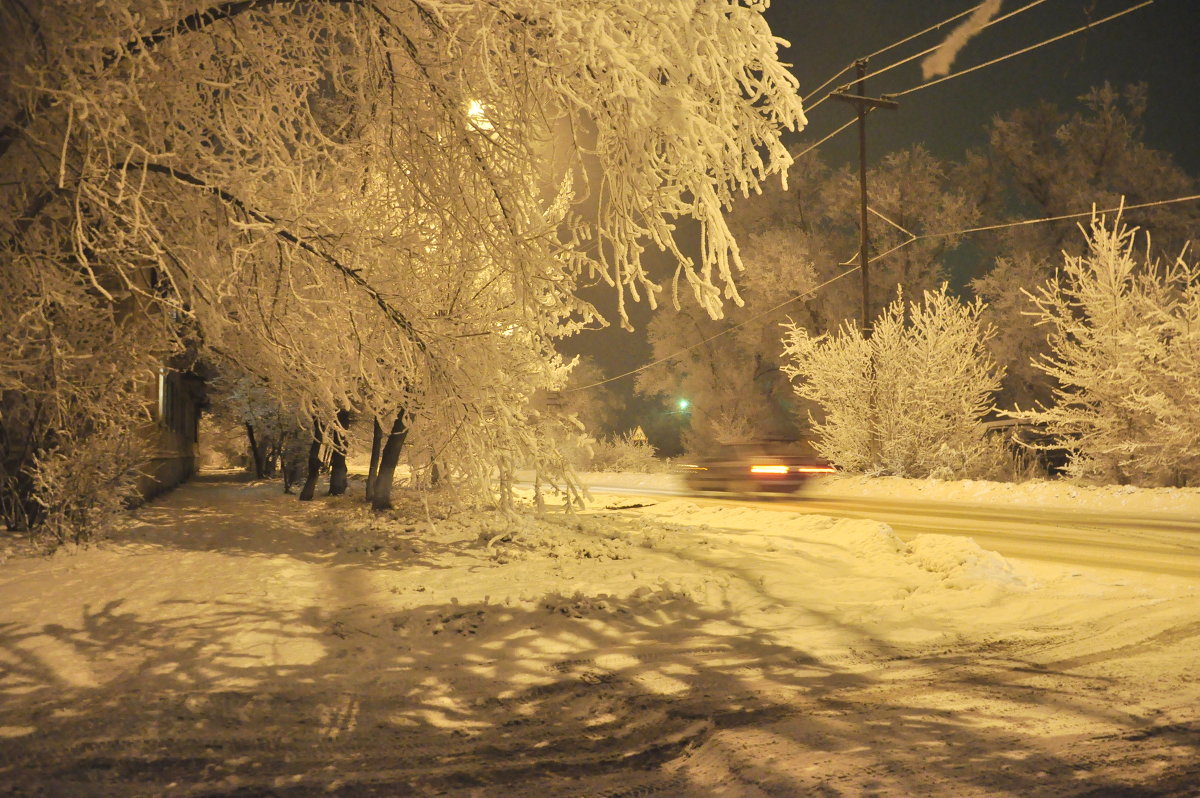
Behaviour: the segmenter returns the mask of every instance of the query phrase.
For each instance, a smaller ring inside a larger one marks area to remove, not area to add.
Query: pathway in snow
[[[674,500],[654,507],[527,520],[507,539],[503,520],[484,512],[447,514],[416,504],[390,519],[373,518],[348,498],[300,505],[270,484],[200,479],[149,506],[111,543],[46,559],[12,559],[0,567],[0,792],[52,795],[353,795],[742,796],[822,794],[1087,795],[1139,784],[1143,795],[1189,795],[1200,774],[1197,762],[1196,584],[1182,581],[1116,582],[1104,576],[1011,564],[960,538],[933,537],[906,545],[879,524],[740,509],[725,513]]]

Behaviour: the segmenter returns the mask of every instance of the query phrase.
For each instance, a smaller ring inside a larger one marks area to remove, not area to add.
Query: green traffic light
[[[684,411],[688,409],[691,403],[686,399],[678,399],[678,406],[679,410]]]

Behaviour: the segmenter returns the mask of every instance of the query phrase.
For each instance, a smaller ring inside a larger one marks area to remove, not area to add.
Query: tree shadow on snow
[[[476,536],[450,540],[434,540],[420,532],[426,522],[421,517],[408,524],[380,515],[383,527],[365,538],[359,529],[346,529],[353,522],[336,516],[348,509],[367,510],[356,498],[319,496],[311,503],[299,503],[295,495],[282,493],[277,482],[257,480],[231,480],[221,473],[194,480],[144,506],[113,542],[120,545],[137,545],[191,551],[204,551],[259,558],[287,557],[310,565],[351,565],[357,568],[388,569],[418,565],[436,569],[446,568],[444,556],[479,550]]]
[[[922,794],[930,781],[970,791],[1018,795],[1146,794],[1098,773],[1078,775],[1083,764],[1043,753],[1032,736],[1009,731],[999,740],[981,711],[924,709],[918,682],[910,704],[872,697],[882,679],[824,662],[688,597],[660,589],[625,599],[546,595],[536,605],[430,604],[397,612],[361,605],[343,610],[274,610],[243,602],[165,602],[152,621],[115,603],[87,608],[79,627],[6,625],[0,629],[0,783],[19,794],[70,795],[654,795],[671,796],[744,795]],[[949,690],[959,681],[994,691],[1007,686],[977,662],[937,660],[931,664],[953,671],[925,689]],[[822,778],[822,763],[859,757],[872,769],[852,785]],[[1050,696],[1029,694],[1029,702],[1058,701],[1063,712],[1085,712],[1068,693]],[[1174,745],[1196,747],[1196,727],[1163,731]]]
[[[299,509],[267,486],[218,478],[145,508],[127,543],[252,557],[288,557],[328,568],[341,607],[273,605],[262,597],[220,596],[208,601],[164,600],[142,614],[118,599],[85,608],[77,625],[0,623],[0,786],[22,795],[537,795],[758,796],[963,793],[1021,795],[1187,795],[1199,773],[1169,763],[1200,760],[1197,725],[1157,726],[1080,696],[1101,695],[1110,684],[1074,674],[1075,661],[1037,665],[987,645],[909,658],[832,614],[807,610],[872,653],[875,665],[820,658],[741,620],[733,610],[705,605],[663,586],[626,597],[549,594],[532,603],[429,603],[400,611],[374,605],[357,569],[429,565],[449,551],[480,553],[478,538],[395,552],[388,560],[348,553],[312,529],[319,502]],[[1107,764],[1103,748],[1090,759],[1047,752],[1044,732],[995,716],[995,706],[1110,724],[1123,744],[1176,752],[1153,784],[1133,785]],[[963,695],[957,709],[931,709],[930,695]],[[727,576],[750,583],[752,575],[724,565]]]

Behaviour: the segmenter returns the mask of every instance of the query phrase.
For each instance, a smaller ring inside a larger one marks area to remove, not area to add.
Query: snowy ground
[[[1195,796],[1200,782],[1200,581],[1007,561],[961,537],[925,536],[903,543],[883,524],[665,497],[646,507],[598,491],[593,507],[574,517],[557,512],[512,523],[485,512],[446,513],[413,500],[389,518],[373,517],[350,498],[299,504],[272,485],[209,476],[154,502],[109,543],[47,558],[13,557],[0,567],[0,792],[52,795],[826,796],[845,795]],[[1045,502],[1191,513],[1196,492],[1080,491]],[[842,482],[837,496],[853,489],[979,501],[983,485]],[[1039,486],[1013,500],[1039,504]]]

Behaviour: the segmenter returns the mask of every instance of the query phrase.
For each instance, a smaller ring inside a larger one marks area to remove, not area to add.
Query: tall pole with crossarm
[[[868,245],[869,245],[867,193],[866,150],[866,132],[865,121],[867,113],[873,108],[897,109],[899,104],[885,96],[874,98],[865,96],[866,59],[859,59],[856,63],[858,80],[855,95],[842,91],[831,93],[832,97],[848,102],[856,108],[858,119],[859,141],[860,221],[860,264],[862,299],[862,328],[865,337],[870,337],[871,330]]]

